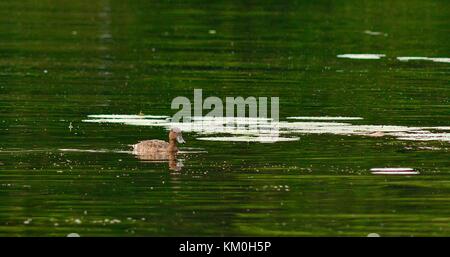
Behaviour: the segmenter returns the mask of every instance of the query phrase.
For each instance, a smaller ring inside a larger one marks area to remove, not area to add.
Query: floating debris
[[[369,237],[379,237],[381,236],[377,233],[370,233],[366,236]]]
[[[70,233],[66,236],[69,237],[80,237],[80,235],[76,233]]]
[[[380,59],[386,56],[383,54],[340,54],[342,55],[337,55],[338,58],[358,59],[366,59],[364,60],[373,59]]]
[[[418,172],[411,168],[374,168],[370,169],[371,173],[377,175],[414,175],[421,174]]]

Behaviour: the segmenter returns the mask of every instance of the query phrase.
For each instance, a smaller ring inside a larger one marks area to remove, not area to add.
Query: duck
[[[133,149],[133,154],[140,156],[145,156],[145,159],[151,159],[158,160],[169,159],[178,153],[177,143],[185,143],[184,139],[183,139],[181,130],[178,128],[172,128],[169,132],[169,140],[168,142],[161,140],[148,140],[140,141],[139,143],[132,145]]]

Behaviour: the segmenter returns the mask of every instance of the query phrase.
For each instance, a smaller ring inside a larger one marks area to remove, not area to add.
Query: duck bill
[[[178,143],[182,143],[180,144],[185,143],[185,141],[180,133],[178,136],[177,134],[177,138],[176,138]]]

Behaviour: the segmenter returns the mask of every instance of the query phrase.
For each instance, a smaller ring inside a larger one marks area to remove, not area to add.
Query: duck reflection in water
[[[138,159],[151,162],[164,162],[168,161],[169,167],[170,170],[179,171],[183,167],[182,163],[177,161],[177,157],[178,151],[177,143],[185,143],[180,128],[172,128],[169,132],[169,142],[161,140],[148,140],[142,141],[134,145],[132,145],[133,149],[133,153]]]

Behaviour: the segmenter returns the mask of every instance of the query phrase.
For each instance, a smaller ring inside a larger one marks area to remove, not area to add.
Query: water
[[[450,5],[444,1],[410,1],[406,2],[378,1],[275,1],[253,2],[231,1],[135,1],[129,2],[110,0],[66,2],[44,1],[1,1],[0,6],[0,207],[0,236],[66,236],[73,233],[82,236],[264,235],[307,236],[366,236],[372,232],[382,236],[429,236],[448,235],[450,231],[449,107],[450,51],[449,45]],[[138,115],[142,113],[153,119],[162,119],[175,113],[169,106],[175,96],[192,98],[194,88],[202,88],[204,96],[276,96],[280,97],[280,122],[288,127],[282,137],[295,139],[266,143],[253,139],[252,135],[209,133],[188,129],[183,135],[187,143],[177,161],[181,168],[177,171],[171,170],[168,162],[149,162],[132,156],[129,145],[145,139],[166,139],[167,127],[91,121],[102,117],[91,115]],[[420,172],[415,175],[377,175],[370,173],[373,168],[409,168]],[[368,136],[387,126],[395,126],[396,131],[385,131],[383,136]],[[411,135],[410,128],[421,130],[421,135]],[[342,117],[335,121],[325,117]]]

